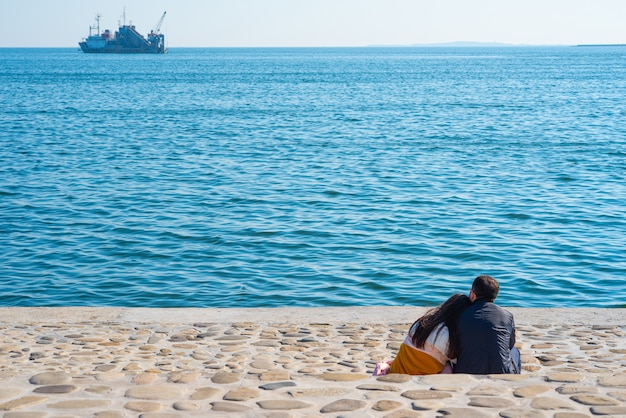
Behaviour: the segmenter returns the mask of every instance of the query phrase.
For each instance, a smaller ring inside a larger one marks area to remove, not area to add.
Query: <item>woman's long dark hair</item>
[[[458,328],[458,320],[459,316],[465,309],[471,305],[471,300],[466,295],[460,294],[455,294],[439,306],[430,310],[416,321],[411,328],[417,323],[419,323],[412,337],[413,344],[419,348],[423,348],[428,337],[437,327],[439,324],[444,323],[448,329],[449,333],[449,341],[447,353],[445,353],[448,358],[457,358],[460,351],[460,346]]]

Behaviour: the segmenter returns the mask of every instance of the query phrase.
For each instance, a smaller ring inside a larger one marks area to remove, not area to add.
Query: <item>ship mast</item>
[[[122,20],[121,23],[118,19],[118,26],[122,27],[125,26],[126,26],[125,17],[126,16],[125,9],[125,5],[123,8]]]
[[[100,22],[101,14],[99,13],[97,13],[95,18],[96,22],[96,25],[94,26],[90,26],[90,31],[89,36],[92,36],[92,30],[94,30],[94,28],[97,32],[96,35],[100,35]]]

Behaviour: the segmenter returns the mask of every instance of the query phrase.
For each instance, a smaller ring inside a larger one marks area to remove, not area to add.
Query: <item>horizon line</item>
[[[202,49],[285,49],[296,48],[300,49],[313,48],[418,48],[430,48],[434,47],[449,48],[475,48],[480,47],[487,48],[510,47],[520,48],[531,47],[625,47],[626,43],[593,43],[563,44],[540,44],[485,42],[463,41],[451,41],[453,42],[430,43],[402,44],[378,44],[356,45],[315,45],[299,46],[295,45],[287,46],[189,46],[183,45],[171,46],[167,46],[168,49],[189,49],[193,48]],[[0,46],[0,49],[76,49],[80,50],[79,46],[60,46]]]

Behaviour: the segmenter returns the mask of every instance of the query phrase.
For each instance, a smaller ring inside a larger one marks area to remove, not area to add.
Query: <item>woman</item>
[[[461,312],[471,305],[471,301],[467,296],[460,294],[455,294],[438,307],[430,310],[413,324],[403,342],[395,359],[389,363],[379,363],[374,371],[374,375],[390,373],[398,373],[414,375],[436,374],[441,373],[449,362],[454,362],[459,353],[460,349],[458,334],[458,318]]]

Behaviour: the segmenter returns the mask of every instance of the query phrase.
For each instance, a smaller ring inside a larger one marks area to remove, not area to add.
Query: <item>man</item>
[[[493,277],[486,275],[480,275],[474,281],[469,296],[472,303],[459,317],[459,328],[460,350],[454,373],[483,374],[499,374],[512,373],[519,374],[521,370],[521,363],[519,350],[514,347],[515,341],[515,328],[513,314],[498,306],[494,302],[499,292],[499,284]]]

